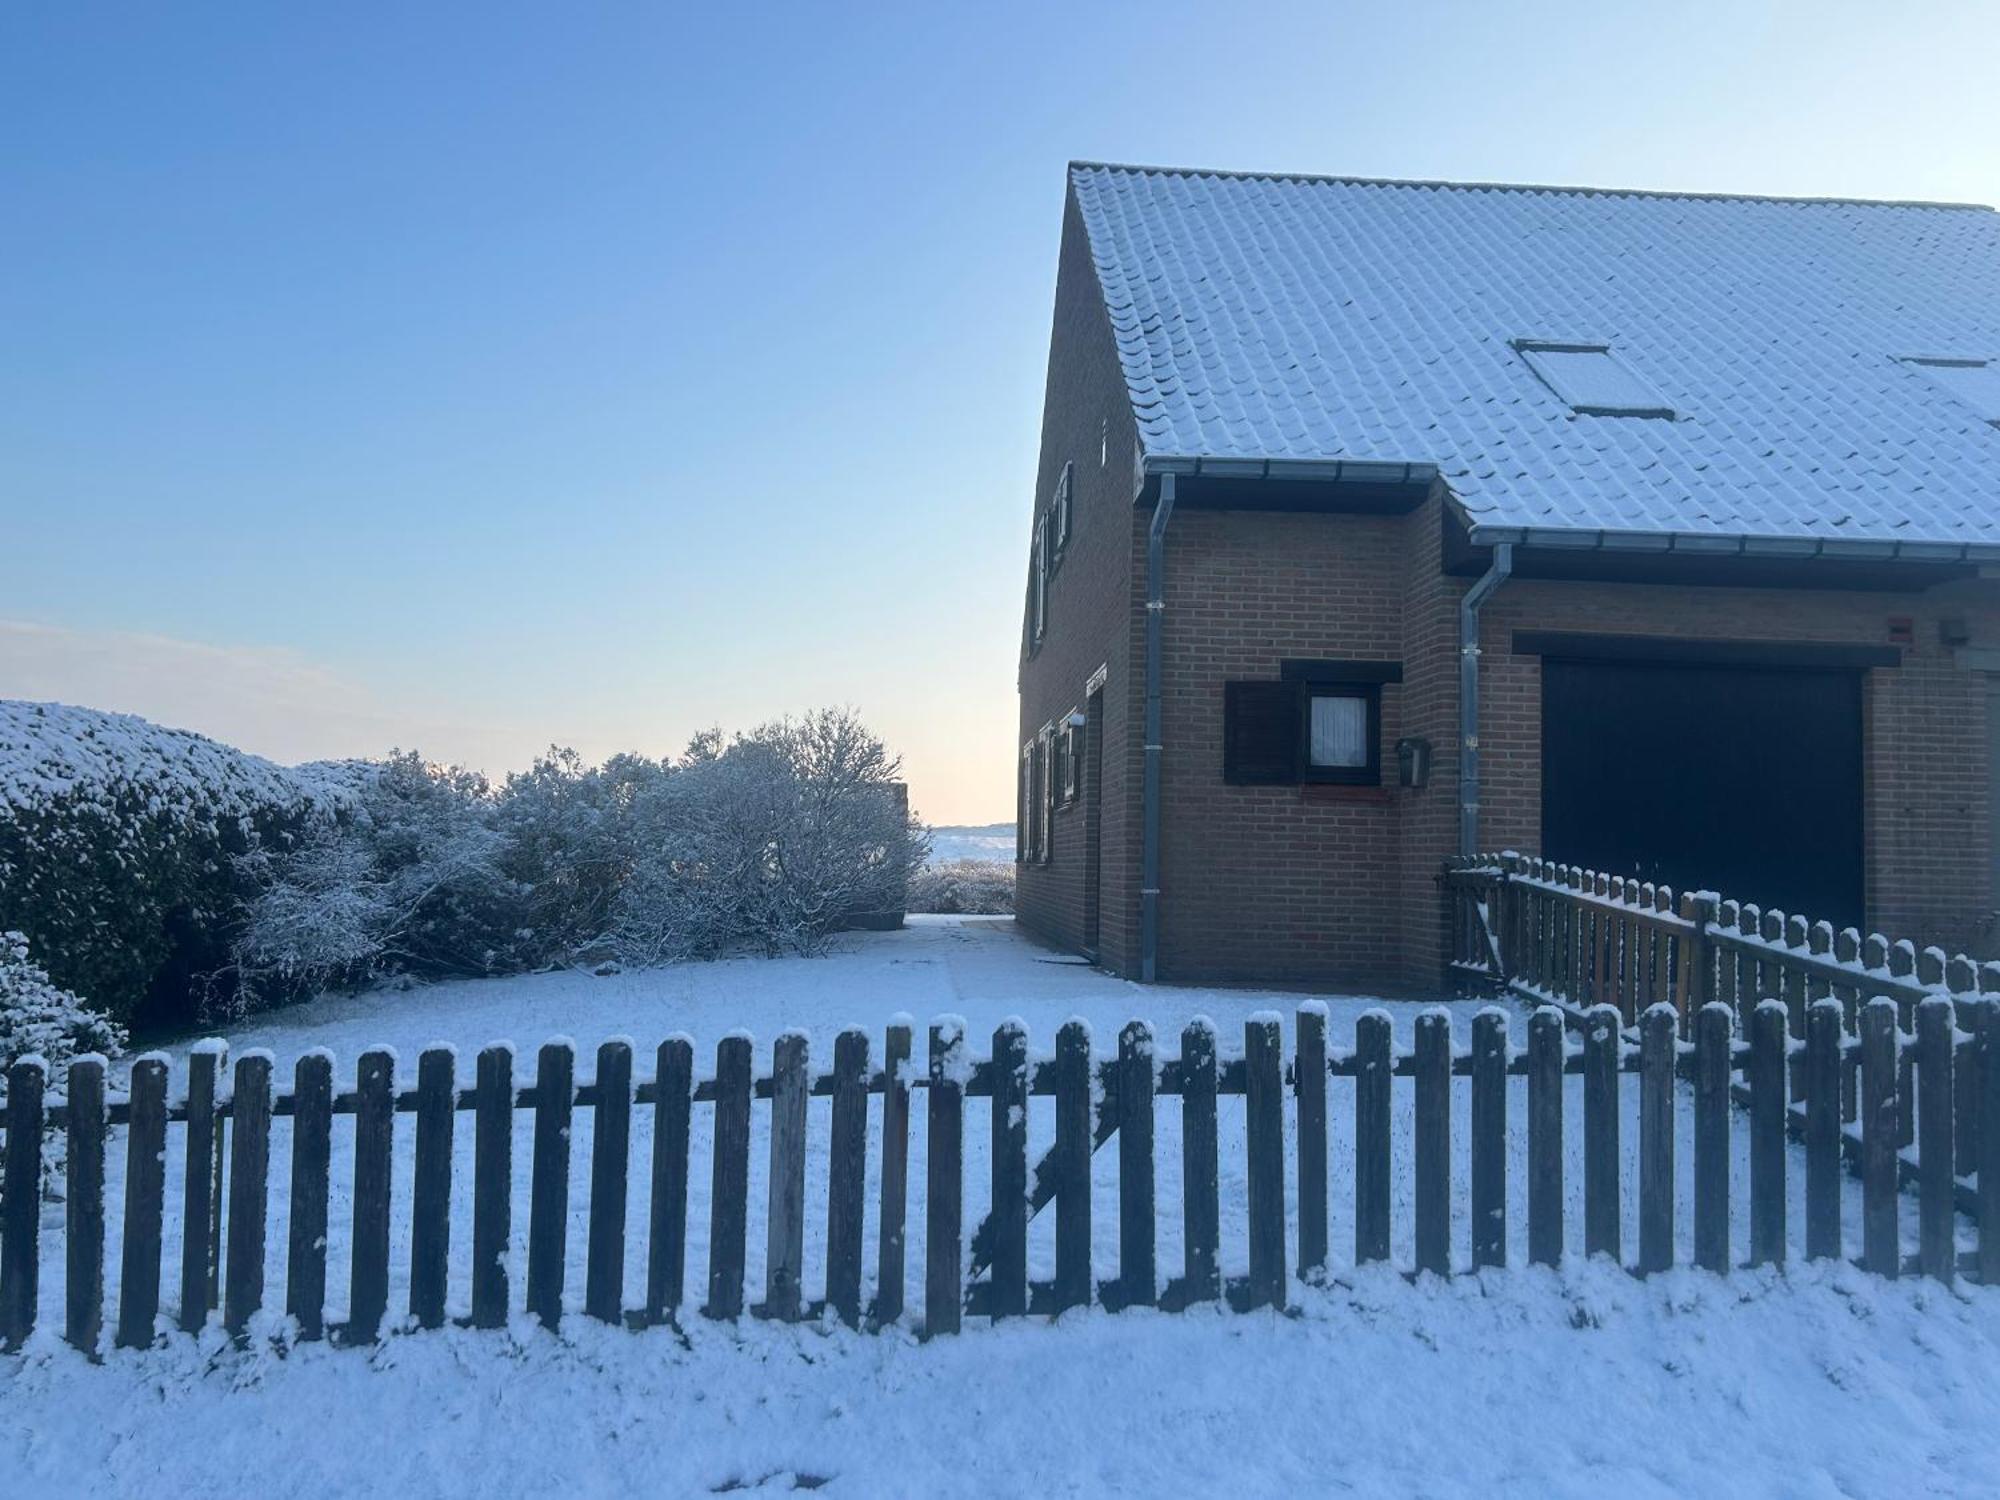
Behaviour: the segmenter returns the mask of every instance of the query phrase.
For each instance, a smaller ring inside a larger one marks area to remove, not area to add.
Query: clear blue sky
[[[0,48],[0,692],[144,712],[289,759],[408,746],[504,771],[547,742],[671,752],[699,725],[737,726],[828,701],[856,704],[904,756],[919,811],[946,823],[1011,817],[1015,655],[1063,181],[1069,157],[1382,175],[1981,200],[2000,198],[2000,7],[1989,5],[1132,5],[1108,6],[82,5],[10,6]]]

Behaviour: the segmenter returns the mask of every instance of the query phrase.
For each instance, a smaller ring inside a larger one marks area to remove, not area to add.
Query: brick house
[[[1992,951],[2000,578],[2000,215],[1967,207],[1262,176],[1072,164],[1062,233],[1020,665],[1020,921],[1130,977],[1420,988],[1439,974],[1437,870],[1459,850],[1511,848],[1977,951]]]

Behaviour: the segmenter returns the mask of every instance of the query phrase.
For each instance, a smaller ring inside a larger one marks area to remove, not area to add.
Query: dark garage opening
[[[1547,658],[1543,665],[1542,851],[1554,860],[1685,889],[1716,889],[1724,896],[1844,925],[1864,924],[1861,674],[1859,670]]]

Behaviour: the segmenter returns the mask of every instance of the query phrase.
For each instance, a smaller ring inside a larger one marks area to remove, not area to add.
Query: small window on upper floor
[[[1051,508],[1051,518],[1054,530],[1053,545],[1058,558],[1066,549],[1070,538],[1071,524],[1073,464],[1066,462],[1060,474]]]
[[[2000,367],[1985,359],[1933,356],[1910,356],[1903,360],[1989,424],[2000,426]]]
[[[1514,347],[1538,378],[1579,415],[1673,418],[1674,409],[1624,365],[1604,345],[1516,339]]]

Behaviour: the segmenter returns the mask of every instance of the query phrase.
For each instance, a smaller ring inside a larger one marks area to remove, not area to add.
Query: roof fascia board
[[[1959,543],[1865,538],[1796,538],[1750,535],[1616,532],[1474,525],[1467,530],[1470,544],[1483,547],[1509,542],[1524,546],[1582,550],[1640,550],[1706,554],[1870,560],[1898,559],[1921,562],[2000,562],[2000,544]]]

